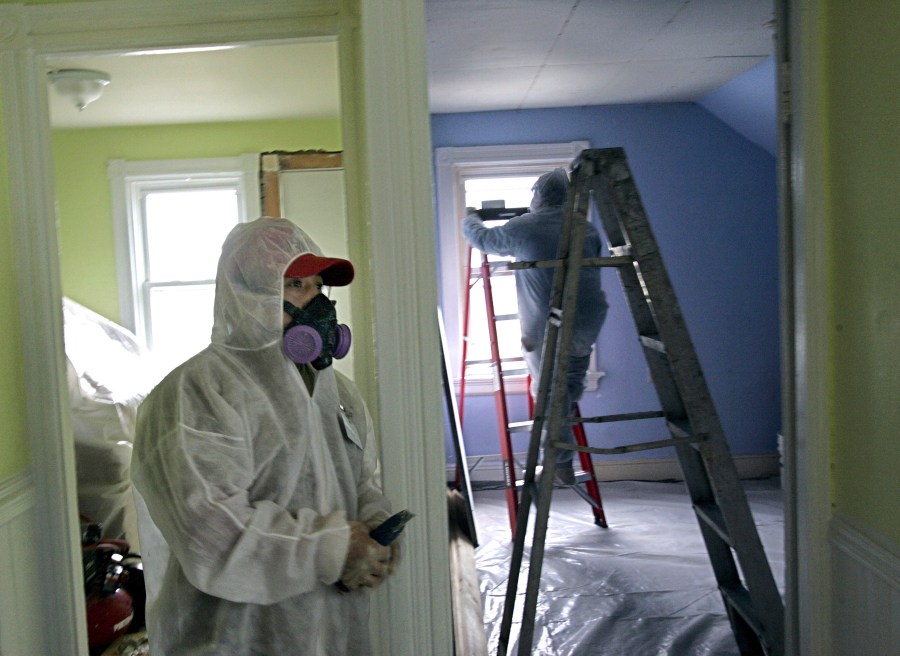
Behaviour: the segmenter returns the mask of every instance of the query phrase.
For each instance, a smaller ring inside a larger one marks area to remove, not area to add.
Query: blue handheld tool
[[[383,546],[387,546],[393,542],[400,534],[403,530],[405,526],[415,515],[407,510],[403,510],[390,517],[370,532],[370,537]]]

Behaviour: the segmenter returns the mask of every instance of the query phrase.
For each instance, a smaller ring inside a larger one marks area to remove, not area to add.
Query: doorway
[[[348,155],[348,214],[374,218],[351,237],[351,250],[364,254],[360,261],[374,262],[358,293],[376,306],[383,323],[370,321],[371,308],[367,306],[361,343],[372,342],[375,331],[389,334],[377,356],[363,357],[370,373],[382,368],[382,386],[373,399],[398,414],[383,420],[384,448],[403,453],[385,468],[389,494],[427,506],[430,494],[420,475],[424,468],[428,481],[440,479],[444,461],[416,436],[439,433],[439,373],[433,374],[433,390],[426,384],[413,388],[396,380],[412,380],[440,364],[405,352],[409,344],[420,343],[422,352],[437,352],[437,335],[421,337],[419,325],[432,325],[433,311],[417,316],[419,307],[435,307],[433,277],[427,271],[419,277],[416,263],[405,263],[403,273],[393,270],[404,252],[424,251],[434,239],[416,220],[430,209],[423,194],[398,204],[394,187],[427,189],[427,119],[418,100],[423,97],[424,75],[403,50],[407,25],[418,25],[415,6],[401,8],[401,21],[385,6],[346,7],[338,2],[265,2],[253,0],[171,10],[169,15],[141,4],[71,3],[51,7],[8,5],[3,17],[16,39],[2,53],[5,124],[10,158],[20,165],[9,173],[15,201],[13,211],[17,252],[42,254],[58,252],[59,236],[55,230],[52,155],[42,57],[49,55],[107,52],[129,49],[229,43],[275,43],[302,38],[337,37],[341,53],[342,102],[348,118],[342,130],[344,140],[361,146]],[[78,568],[74,501],[71,496],[72,443],[65,426],[66,405],[53,389],[64,389],[59,300],[63,294],[57,258],[21,257],[18,279],[19,298],[50,300],[22,304],[21,317],[26,365],[27,431],[31,439],[33,482],[42,491],[34,513],[43,543],[41,569],[58,587],[41,612],[47,624],[47,653],[82,653],[86,645]],[[449,628],[420,618],[445,616],[450,605],[442,563],[446,563],[446,519],[423,511],[423,523],[413,528],[429,538],[412,542],[407,568],[379,607],[377,621],[413,627],[401,635],[378,635],[382,653],[443,653],[449,643]],[[387,152],[398,147],[409,170],[378,166],[365,155],[370,152]],[[375,277],[420,280],[401,294],[373,285]],[[416,117],[400,129],[386,119],[398,114]],[[354,74],[367,61],[367,79]],[[430,492],[442,504],[443,488]],[[366,184],[384,191],[373,194],[363,190]],[[393,318],[403,316],[402,325],[394,325]]]

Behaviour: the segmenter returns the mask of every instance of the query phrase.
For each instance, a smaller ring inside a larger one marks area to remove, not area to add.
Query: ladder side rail
[[[618,215],[632,248],[641,280],[649,298],[653,299],[654,314],[661,339],[668,351],[673,379],[681,394],[693,432],[708,438],[696,446],[706,461],[715,465],[705,468],[744,575],[748,591],[759,618],[767,645],[777,653],[783,652],[784,630],[783,602],[774,580],[729,448],[679,306],[622,150],[608,149],[603,151],[604,165],[612,180],[611,190],[616,196],[615,204],[624,210]]]
[[[662,408],[667,419],[671,421],[687,420],[687,415],[682,400],[674,381],[666,354],[644,347],[642,349]],[[658,335],[658,328],[651,303],[641,282],[633,258],[632,265],[617,268],[621,285],[639,336]],[[631,251],[632,247],[622,230],[610,187],[612,182],[600,168],[590,182],[601,223],[606,236],[609,250],[622,249]]]
[[[551,303],[551,317],[548,323],[542,359],[541,379],[536,409],[549,418],[546,424],[546,443],[543,450],[544,460],[535,521],[519,642],[519,656],[528,656],[531,651],[550,505],[556,466],[557,438],[570,411],[565,406],[567,396],[566,373],[569,360],[578,299],[580,271],[583,259],[584,241],[590,196],[580,179],[589,171],[576,169],[567,204],[557,257],[565,262],[565,266],[556,268]],[[531,451],[536,440],[539,448],[541,435],[533,427]]]
[[[499,340],[496,326],[492,287],[490,281],[491,269],[487,253],[483,252],[481,268],[491,355],[496,415],[500,443],[506,500],[511,531],[515,533],[519,502],[516,486],[517,478],[509,428],[509,419],[506,401],[505,385],[499,351]]]
[[[723,601],[741,656],[763,656],[761,641],[762,637],[758,632],[761,627],[753,627],[742,614],[737,612],[727,591],[745,588],[734,557],[733,546],[718,533],[715,527],[703,519],[698,511],[707,504],[715,502],[714,493],[707,474],[707,469],[698,451],[691,445],[676,446],[676,452],[683,471],[694,509],[698,514],[698,524]]]
[[[592,509],[596,524],[604,528],[609,527],[603,508],[598,484],[593,467],[592,457],[588,452],[577,452],[582,470],[588,473],[589,477],[585,484],[588,496],[593,500]],[[572,426],[576,444],[583,447],[588,445],[584,424],[576,421]],[[576,403],[573,414],[574,418],[581,418],[580,406]]]
[[[531,408],[532,422],[521,499],[514,538],[498,644],[498,656],[506,656],[508,647],[522,564],[530,510],[536,494],[548,500],[552,492],[552,474],[542,476],[540,490],[535,490],[535,473],[541,448],[541,440],[549,391],[549,382],[552,370],[552,364],[546,354],[556,352],[556,327],[548,323],[542,349],[540,381],[537,397],[533,399]],[[567,198],[562,232],[557,253],[568,251],[569,228],[568,218],[572,215],[576,196],[570,192]],[[555,267],[551,290],[551,303],[559,304],[563,293],[565,271],[563,267]]]
[[[458,406],[460,424],[462,424],[464,419],[465,388],[466,382],[469,327],[471,300],[471,295],[473,288],[471,259],[472,255],[472,245],[467,247],[467,255],[465,271],[465,282],[467,289],[464,305],[462,322],[461,345],[461,365],[460,388]]]
[[[465,278],[466,292],[461,329],[461,337],[460,354],[461,362],[459,392],[457,407],[459,427],[461,432],[464,419],[466,384],[468,369],[467,361],[468,357],[468,340],[471,300],[471,296],[474,285],[472,278],[472,268],[471,264],[472,246],[467,247],[467,256],[465,270]],[[463,462],[458,462],[456,470],[456,482],[458,487],[464,480],[470,480],[467,460]]]

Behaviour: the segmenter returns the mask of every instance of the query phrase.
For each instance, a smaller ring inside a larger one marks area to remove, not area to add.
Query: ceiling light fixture
[[[79,111],[83,111],[86,106],[101,96],[105,87],[110,83],[110,76],[106,73],[97,70],[81,69],[60,69],[47,72],[49,81],[59,95],[73,103]]]

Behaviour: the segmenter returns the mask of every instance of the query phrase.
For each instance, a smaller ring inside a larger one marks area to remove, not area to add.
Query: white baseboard
[[[900,549],[889,540],[880,536],[866,534],[839,518],[832,518],[829,538],[832,551],[832,641],[834,656],[889,656],[895,654],[900,641]]]
[[[594,460],[595,475],[599,481],[632,480],[654,481],[667,480],[683,480],[683,474],[676,458],[666,459],[615,460]],[[740,479],[750,479],[779,475],[779,456],[775,454],[760,454],[762,455],[734,456]],[[469,466],[470,477],[473,482],[499,482],[504,480],[501,456],[497,454],[483,456],[471,456],[467,458]],[[455,480],[456,473],[453,465],[446,469],[448,482]],[[516,460],[524,467],[526,457],[524,453],[516,455]]]

